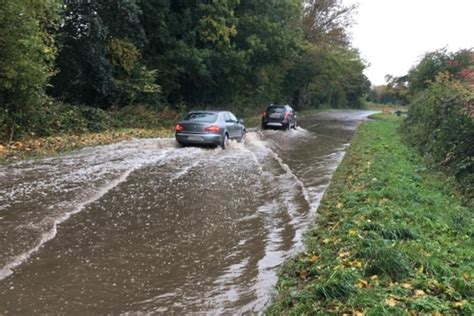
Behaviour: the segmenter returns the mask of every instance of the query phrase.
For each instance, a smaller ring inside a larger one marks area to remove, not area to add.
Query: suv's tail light
[[[266,117],[267,115],[266,111],[265,113],[264,111],[262,114],[263,117]]]
[[[290,113],[289,112],[285,112],[284,120],[287,120]]]
[[[207,127],[204,130],[207,132],[216,133],[220,131],[220,128],[216,125],[211,125]]]
[[[184,126],[180,124],[177,124],[175,127],[176,132],[180,132],[184,130]]]

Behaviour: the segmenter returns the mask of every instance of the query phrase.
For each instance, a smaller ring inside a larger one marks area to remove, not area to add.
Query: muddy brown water
[[[302,235],[315,218],[320,200],[357,126],[371,112],[351,111],[326,113],[302,120],[297,131],[250,131],[244,143],[233,143],[227,150],[190,147],[178,149],[173,139],[153,139],[129,141],[107,146],[89,148],[59,157],[22,162],[0,168],[0,314],[38,314],[50,313],[83,314],[171,313],[180,314],[202,313],[207,314],[261,312],[271,300],[279,266],[290,255],[302,249]]]

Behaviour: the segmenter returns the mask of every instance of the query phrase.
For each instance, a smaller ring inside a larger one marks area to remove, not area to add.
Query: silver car
[[[239,143],[245,136],[246,130],[242,119],[237,119],[235,115],[228,111],[191,111],[186,115],[184,119],[176,124],[175,129],[176,130],[175,137],[178,143],[184,146],[187,145],[211,145],[220,146],[225,149],[230,139],[237,140]]]

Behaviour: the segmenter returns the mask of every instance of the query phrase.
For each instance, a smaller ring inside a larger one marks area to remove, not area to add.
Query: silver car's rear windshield
[[[190,113],[183,119],[186,120],[200,122],[210,123],[215,122],[217,118],[217,114],[213,113],[205,112],[193,112],[195,113]]]
[[[267,112],[272,113],[276,113],[274,112],[281,113],[285,112],[285,108],[283,107],[268,107],[267,110]]]

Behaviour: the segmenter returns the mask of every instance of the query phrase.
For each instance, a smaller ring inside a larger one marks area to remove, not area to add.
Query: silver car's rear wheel
[[[222,149],[226,149],[226,148],[229,144],[229,137],[227,133],[225,133],[221,143],[221,147]]]

